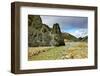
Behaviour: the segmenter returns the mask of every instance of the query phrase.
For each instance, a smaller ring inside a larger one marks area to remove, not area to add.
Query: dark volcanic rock
[[[52,34],[61,34],[61,31],[58,23],[56,23],[55,25],[54,23],[52,30]]]
[[[42,46],[50,46],[51,37],[50,32],[50,28],[45,24],[43,24],[40,32],[41,32],[42,36],[41,40],[42,38],[42,42],[39,44]]]
[[[28,26],[32,27],[36,29],[40,30],[42,26],[42,21],[39,15],[33,16],[35,15],[29,15],[28,18]]]
[[[40,30],[41,30],[42,26],[42,21],[40,17],[41,16],[35,15],[37,16],[31,15],[29,15],[28,18],[28,45],[32,47],[33,46],[39,46],[40,43],[42,38]]]
[[[48,25],[42,23],[42,20],[40,16],[38,15],[29,15],[28,18],[28,46],[30,47],[45,46],[56,46],[65,45],[64,40],[62,36],[61,30],[60,29],[59,24],[55,23],[57,24],[54,24],[52,29],[48,27]]]
[[[51,32],[51,38],[52,36],[51,45],[57,46],[64,45],[65,45],[64,40],[62,36],[62,34],[58,23],[57,23],[53,25],[53,28]]]

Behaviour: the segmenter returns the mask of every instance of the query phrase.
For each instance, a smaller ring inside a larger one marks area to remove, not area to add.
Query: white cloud
[[[67,32],[77,37],[78,38],[79,37],[83,37],[88,35],[87,24],[87,19],[89,18],[85,17],[73,17],[67,16],[63,17],[57,16],[41,16],[42,20],[43,23],[49,25],[47,26],[52,27],[54,23],[59,23],[60,27],[62,32]]]
[[[77,30],[73,31],[75,32],[70,33],[78,38],[79,37],[83,37],[88,35],[88,30],[86,29],[79,29]]]

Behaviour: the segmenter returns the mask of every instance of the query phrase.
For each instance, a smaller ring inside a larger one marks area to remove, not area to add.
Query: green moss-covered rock
[[[62,34],[58,23],[56,23],[55,25],[54,23],[51,33],[51,38],[52,36],[51,44],[55,46],[58,46],[65,45],[64,40],[62,36]]]
[[[47,25],[42,23],[42,20],[40,16],[38,15],[29,15],[28,18],[28,46],[30,47],[45,46],[56,46],[65,45],[64,40],[62,36],[61,30],[60,29],[59,24],[55,23],[57,24],[54,24],[52,29],[48,27],[50,26]]]
[[[28,26],[31,27],[35,28],[36,29],[40,30],[42,26],[42,21],[39,15],[34,16],[36,15],[28,15]]]
[[[28,15],[28,45],[32,47],[33,46],[39,46],[39,42],[40,43],[42,38],[41,35],[40,31],[42,27],[42,21],[40,17],[41,16],[35,15],[37,16],[32,15]]]
[[[41,32],[42,36],[42,42],[39,44],[42,46],[50,46],[51,37],[50,32],[51,29],[45,24],[43,24],[40,32]]]

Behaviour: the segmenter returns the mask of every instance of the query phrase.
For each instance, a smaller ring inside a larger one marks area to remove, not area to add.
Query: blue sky
[[[68,16],[47,16],[43,15],[45,16],[41,15],[42,21],[43,23],[49,25],[47,26],[52,27],[54,23],[59,23],[59,25],[61,29],[62,32],[67,32],[77,37],[83,37],[88,35],[88,18],[86,17],[82,17]]]

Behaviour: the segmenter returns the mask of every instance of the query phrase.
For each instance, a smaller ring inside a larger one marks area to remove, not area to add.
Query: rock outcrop
[[[54,28],[51,28],[47,25],[42,23],[42,20],[40,16],[38,15],[29,15],[28,18],[28,46],[30,47],[45,46],[58,46],[65,45],[64,40],[62,36],[62,34],[58,23],[54,24],[53,27]]]
[[[55,25],[54,23],[51,33],[52,40],[51,41],[51,45],[58,46],[65,45],[64,40],[62,36],[62,34],[58,23],[56,23]]]

